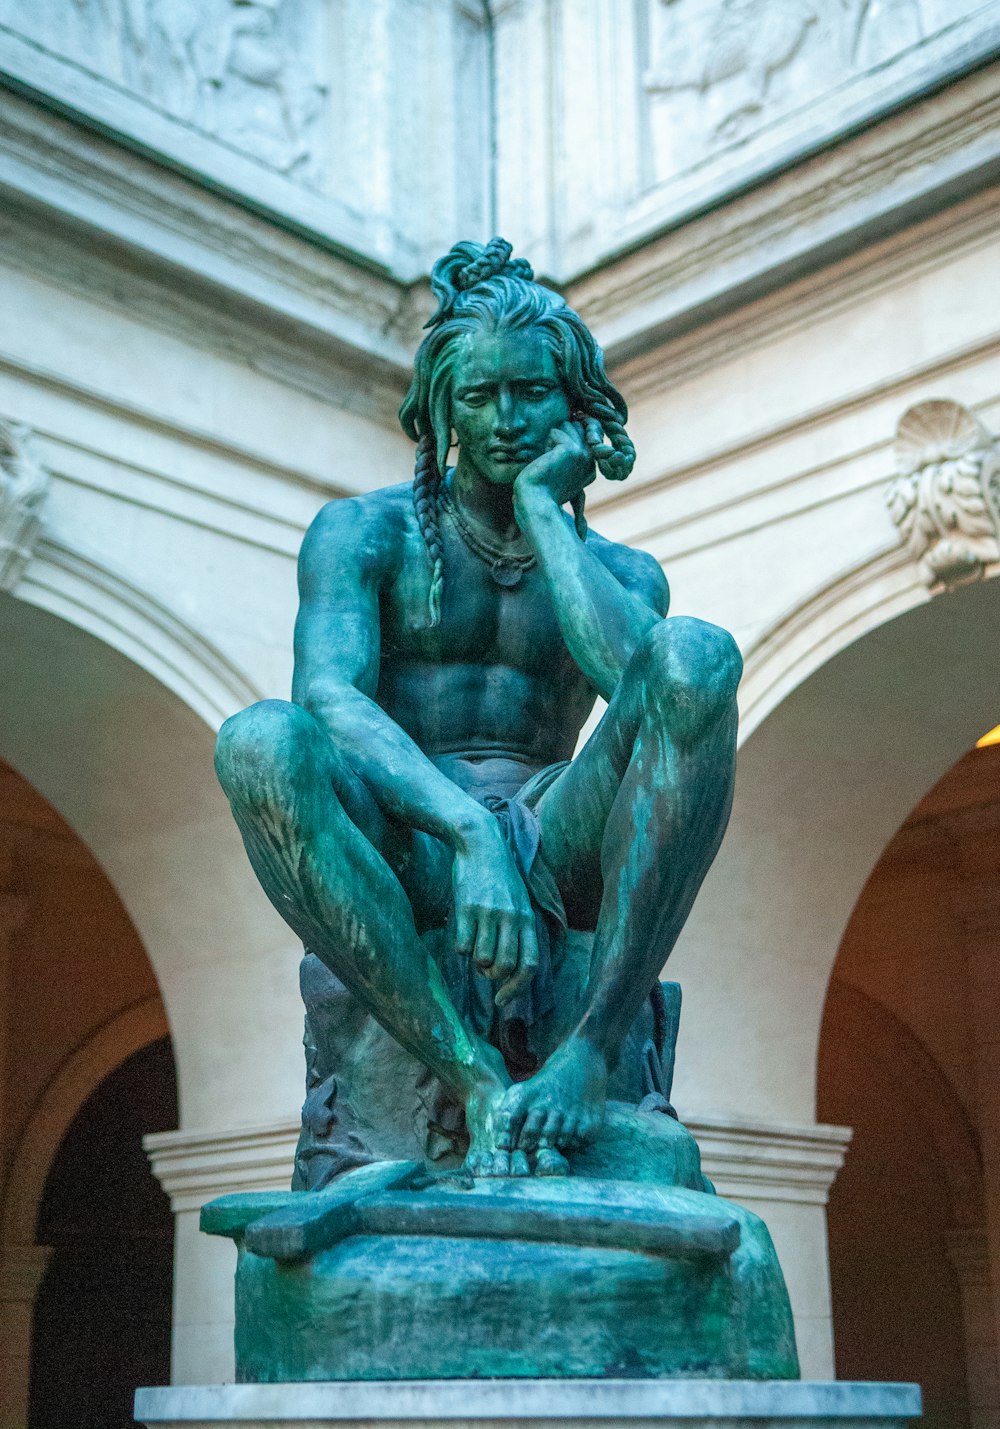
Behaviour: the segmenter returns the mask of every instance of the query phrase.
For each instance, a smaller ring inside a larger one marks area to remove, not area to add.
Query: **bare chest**
[[[470,551],[449,525],[442,529],[444,544],[444,583],[440,624],[431,627],[429,613],[430,563],[419,537],[409,541],[396,581],[383,593],[381,605],[382,663],[503,667],[556,686],[583,679],[568,652],[541,570],[535,565],[512,572],[507,568],[498,580],[485,560]]]

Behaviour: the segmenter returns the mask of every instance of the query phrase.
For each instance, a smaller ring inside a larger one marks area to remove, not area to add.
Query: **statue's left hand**
[[[570,421],[553,428],[550,435],[548,449],[520,472],[515,483],[515,494],[524,495],[531,491],[545,491],[560,507],[570,502],[595,480],[596,468],[593,453],[584,438],[583,430],[578,423]]]

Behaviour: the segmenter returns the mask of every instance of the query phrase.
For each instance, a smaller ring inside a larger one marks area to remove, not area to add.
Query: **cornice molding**
[[[610,365],[634,361],[657,346],[898,231],[1000,180],[1000,66],[992,65],[965,78],[735,198],[645,244],[635,252],[567,283],[568,298],[601,338]],[[632,383],[642,383],[642,364],[629,371]]]
[[[403,284],[358,259],[322,248],[161,165],[8,91],[0,88],[0,191],[7,201],[5,249],[12,249],[11,228],[25,222],[24,263],[54,268],[61,281],[74,278],[51,230],[61,220],[70,241],[79,285],[90,291],[100,260],[117,274],[107,293],[126,289],[152,321],[179,331],[200,340],[264,365],[281,379],[330,399],[358,403],[387,420],[408,381],[412,354],[431,303],[427,283]],[[901,237],[896,252],[839,275],[833,294],[817,279],[804,292],[802,278],[929,219],[1000,180],[1000,101],[996,65],[980,70],[628,253],[566,283],[567,294],[605,346],[607,359],[633,399],[708,364],[733,341],[746,342],[738,321],[719,320],[773,294],[779,300],[756,315],[751,340],[762,340],[832,303],[890,281],[934,248],[989,239],[990,208],[984,201],[960,231],[943,216],[938,232]],[[39,245],[30,234],[32,212],[48,231]]]
[[[143,1142],[153,1173],[170,1199],[174,1213],[199,1209],[207,1201],[223,1194],[264,1189],[289,1189],[299,1126],[298,1121],[270,1123],[260,1127],[247,1127],[224,1131],[172,1131],[147,1135]]]
[[[16,218],[16,206],[53,215],[74,226],[76,245],[114,251],[121,272],[120,249],[164,287],[181,291],[189,305],[191,280],[202,285],[201,302],[210,309],[220,296],[256,310],[285,340],[292,336],[316,349],[316,358],[361,368],[354,376],[398,386],[408,380],[410,356],[424,316],[418,290],[372,270],[362,260],[339,256],[244,209],[227,198],[0,87],[0,191],[11,206],[4,219]],[[267,346],[268,328],[260,336]]]
[[[701,1148],[703,1169],[721,1195],[739,1203],[746,1199],[825,1205],[831,1187],[843,1163],[853,1134],[852,1129],[836,1126],[756,1122],[709,1116],[685,1118],[685,1124],[695,1136]]]
[[[722,1196],[822,1204],[843,1161],[852,1132],[842,1127],[763,1123],[704,1115],[684,1121],[701,1146],[703,1168]],[[158,1133],[145,1137],[144,1144],[155,1176],[170,1198],[175,1212],[195,1210],[213,1197],[239,1191],[286,1188],[290,1183],[299,1128],[298,1121],[243,1127],[225,1131],[198,1130]]]

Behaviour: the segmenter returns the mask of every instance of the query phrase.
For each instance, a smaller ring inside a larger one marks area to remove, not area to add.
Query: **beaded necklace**
[[[525,571],[536,565],[535,554],[529,551],[525,553],[513,552],[501,542],[490,536],[481,525],[472,522],[453,498],[448,487],[442,486],[439,495],[441,507],[451,519],[465,545],[487,568],[494,583],[505,588],[512,588],[520,582]]]

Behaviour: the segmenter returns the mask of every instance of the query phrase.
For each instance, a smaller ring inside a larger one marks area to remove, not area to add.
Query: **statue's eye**
[[[550,393],[551,387],[545,384],[532,384],[527,390],[527,395],[529,400],[536,401],[544,400]]]
[[[467,406],[479,407],[485,404],[488,400],[488,394],[484,391],[476,389],[464,391],[460,396],[460,401]]]

